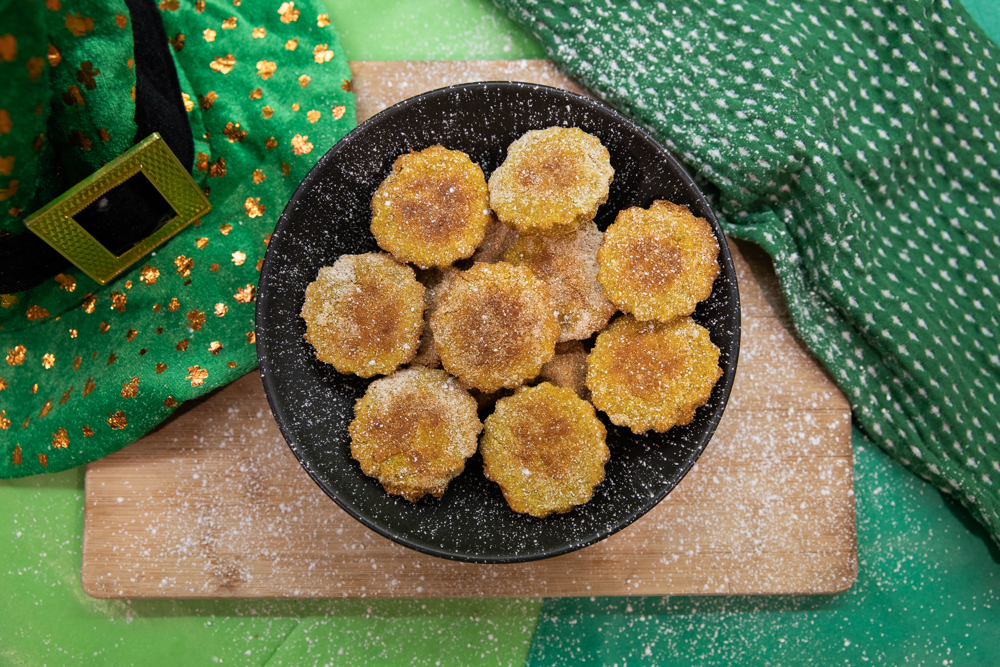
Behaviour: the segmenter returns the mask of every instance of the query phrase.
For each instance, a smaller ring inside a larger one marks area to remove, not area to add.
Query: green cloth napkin
[[[669,5],[616,0],[570,4],[555,0],[496,0],[497,4],[538,36],[562,68],[604,99],[642,123],[701,176],[728,233],[760,244],[772,257],[798,331],[844,391],[863,430],[897,460],[944,491],[955,494],[1000,542],[1000,324],[1000,235],[996,217],[1000,210],[1000,72],[996,48],[961,8],[946,2],[832,3],[809,0],[743,4],[701,0]]]

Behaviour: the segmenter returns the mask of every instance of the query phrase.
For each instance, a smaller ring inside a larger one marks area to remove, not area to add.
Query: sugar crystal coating
[[[414,263],[421,268],[449,265],[458,259],[470,257],[483,239],[485,229],[492,219],[489,206],[487,185],[481,168],[472,162],[466,154],[435,145],[418,152],[412,152],[397,158],[390,173],[378,188],[371,202],[372,214],[371,229],[380,247],[388,251],[401,261]]]
[[[487,418],[480,446],[486,478],[498,483],[511,509],[540,518],[553,513],[563,513],[592,499],[594,489],[604,478],[604,466],[611,455],[605,442],[606,430],[597,418],[592,405],[576,396],[573,391],[546,383],[533,387],[520,389],[512,396],[498,400],[494,413]]]
[[[332,365],[341,373],[354,373],[364,378],[389,373],[413,358],[417,351],[423,326],[424,288],[416,279],[413,269],[396,261],[386,253],[369,253],[360,255],[343,255],[330,267],[321,268],[315,281],[307,287],[301,316],[306,322],[305,338],[314,348],[318,359]]]
[[[593,221],[586,221],[572,234],[556,237],[533,235],[520,235],[506,253],[503,259],[512,264],[526,266],[548,286],[556,307],[560,330],[559,342],[585,339],[604,327],[617,309],[605,296],[602,286],[597,279],[598,269],[597,254],[604,237]]]
[[[614,223],[605,231],[604,241],[598,253],[599,268],[598,277],[608,298],[624,311],[631,313],[639,320],[657,319],[663,321],[691,314],[698,303],[711,295],[713,282],[720,272],[718,261],[719,245],[707,220],[692,215],[687,207],[666,201],[655,201],[649,209],[634,207],[619,212]]]
[[[600,205],[606,202],[614,172],[610,162],[610,154],[598,138],[578,128],[551,127],[541,130],[531,130],[509,145],[504,163],[491,174],[489,181],[490,204],[500,220],[521,233],[555,235],[573,232],[582,222],[593,219]]]
[[[512,388],[537,375],[543,364],[552,358],[559,333],[554,307],[545,284],[533,276],[529,269],[504,263],[490,264],[477,263],[468,271],[457,274],[429,321],[443,368],[459,378],[464,385],[489,393],[505,387]]]
[[[476,402],[458,382],[442,370],[413,366],[372,382],[355,407],[355,418],[349,426],[352,456],[359,462],[364,473],[379,480],[388,493],[402,496],[414,503],[427,494],[437,497],[443,495],[450,481],[464,470],[465,462],[476,450],[478,436],[483,426],[477,417]]]
[[[616,319],[600,334],[587,359],[586,387],[591,391],[591,400],[596,407],[606,413],[613,423],[631,428],[634,433],[649,431],[664,432],[676,425],[689,424],[693,419],[696,409],[706,403],[715,384],[723,373],[718,363],[720,351],[709,339],[709,332],[688,317],[677,318],[666,324],[655,320],[640,322],[629,314]]]

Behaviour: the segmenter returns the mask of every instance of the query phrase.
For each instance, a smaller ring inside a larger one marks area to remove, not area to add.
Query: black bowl
[[[322,157],[297,189],[278,222],[267,251],[257,292],[256,337],[261,375],[270,407],[285,439],[309,475],[342,508],[371,529],[407,547],[443,558],[484,563],[524,562],[559,555],[590,545],[624,528],[654,507],[677,485],[707,445],[723,413],[734,379],[740,339],[740,309],[736,275],[726,240],[704,196],[672,155],[630,120],[600,102],[558,89],[516,82],[484,82],[444,88],[403,101],[361,124]],[[497,485],[485,479],[478,453],[440,499],[427,497],[416,504],[385,492],[377,481],[366,476],[351,456],[348,429],[354,405],[371,381],[341,374],[315,358],[312,347],[304,341],[305,323],[299,316],[306,288],[321,267],[333,264],[340,255],[379,251],[370,229],[370,199],[399,155],[436,144],[466,152],[488,175],[502,163],[508,145],[529,130],[557,125],[575,126],[598,137],[609,151],[615,172],[608,202],[599,209],[596,222],[603,231],[621,209],[664,199],[683,204],[711,222],[719,243],[721,272],[710,298],[700,304],[693,318],[708,329],[721,354],[722,377],[692,423],[663,433],[635,434],[604,419],[611,458],[592,501],[567,513],[538,519],[510,511]]]

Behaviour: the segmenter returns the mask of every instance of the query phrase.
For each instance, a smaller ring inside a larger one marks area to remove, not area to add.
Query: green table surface
[[[852,589],[834,596],[411,600],[248,600],[242,601],[94,600],[81,591],[80,580],[84,469],[0,483],[0,665],[246,664],[251,665],[536,665],[579,664],[630,665],[691,664],[786,665],[791,664],[1000,665],[1000,550],[956,503],[898,466],[856,431],[854,435],[859,575]],[[546,57],[539,43],[485,0],[326,0],[350,60],[435,59],[502,59]],[[965,0],[967,9],[994,40],[1000,42],[1000,4],[993,0]]]

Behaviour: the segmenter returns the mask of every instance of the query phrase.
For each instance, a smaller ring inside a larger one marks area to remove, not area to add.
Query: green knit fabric
[[[996,217],[1000,209],[1000,72],[997,48],[960,8],[946,2],[823,2],[811,0],[740,4],[709,0],[651,4],[614,0],[569,4],[558,0],[496,0],[510,15],[535,33],[561,67],[611,104],[639,120],[701,176],[730,235],[758,242],[772,257],[798,331],[851,401],[856,420],[870,437],[905,466],[961,500],[1000,542],[1000,299],[1000,238]]]
[[[212,211],[103,288],[74,268],[27,292],[0,297],[0,478],[58,471],[92,461],[133,442],[189,400],[228,383],[256,367],[254,328],[255,288],[269,236],[286,202],[317,159],[356,123],[349,67],[324,10],[311,2],[173,2],[159,3],[195,137],[194,175],[214,206]],[[28,58],[42,57],[43,72],[34,81],[24,74],[0,90],[0,108],[10,116],[12,132],[0,136],[18,151],[14,169],[25,169],[17,195],[33,202],[21,211],[4,211],[4,218],[19,221],[45,200],[49,172],[32,145],[41,119],[48,118],[46,147],[83,177],[129,145],[135,132],[131,20],[123,2],[66,1],[13,3],[0,8],[0,33],[16,26],[17,53],[8,60],[4,34],[0,34],[0,67],[21,74]],[[47,57],[48,43],[57,47],[62,59]],[[47,101],[37,115],[35,100]],[[0,173],[0,189],[10,188]],[[41,40],[33,31],[45,25]]]

